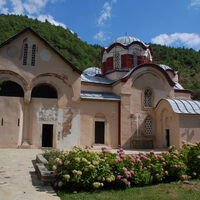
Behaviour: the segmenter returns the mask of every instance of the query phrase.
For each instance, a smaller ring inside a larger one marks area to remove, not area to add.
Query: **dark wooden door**
[[[168,129],[166,129],[166,144],[168,148],[170,145],[170,130]]]
[[[43,124],[42,131],[42,147],[53,147],[53,125],[51,124]]]
[[[95,144],[103,144],[105,143],[104,139],[105,135],[105,122],[95,122]]]

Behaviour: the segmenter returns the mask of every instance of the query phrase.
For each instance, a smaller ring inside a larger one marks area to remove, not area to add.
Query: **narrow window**
[[[1,126],[3,126],[3,117],[1,120]]]
[[[144,107],[152,107],[152,102],[153,94],[151,89],[146,89],[144,92]]]
[[[120,54],[119,53],[115,53],[114,56],[114,65],[116,69],[117,69],[121,68],[120,59]]]
[[[20,126],[20,119],[18,117],[18,121],[17,125]]]
[[[28,53],[28,44],[26,43],[24,44],[23,55],[23,65],[27,65]]]
[[[147,117],[145,120],[145,134],[150,135],[152,135],[152,121],[150,117]]]
[[[31,66],[35,66],[36,54],[36,45],[34,45],[36,44],[32,45],[32,53],[31,62]]]

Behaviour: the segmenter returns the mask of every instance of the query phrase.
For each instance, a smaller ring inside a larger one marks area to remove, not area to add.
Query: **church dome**
[[[100,68],[96,67],[92,67],[85,69],[83,72],[83,74],[91,76],[94,76],[102,74],[102,72]]]
[[[135,37],[129,36],[124,36],[120,37],[113,41],[112,44],[117,43],[119,43],[125,46],[130,44],[134,42],[139,42],[146,46],[147,46],[144,42],[139,39]]]
[[[102,59],[102,70],[103,74],[110,73],[114,71],[120,71],[125,72],[123,71],[128,71],[132,68],[136,67],[139,65],[146,63],[151,63],[152,61],[152,52],[150,46],[146,44],[138,38],[130,36],[124,36],[118,38],[111,43],[110,46],[104,49]]]

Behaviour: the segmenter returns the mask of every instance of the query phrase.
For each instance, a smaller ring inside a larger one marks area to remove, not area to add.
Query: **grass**
[[[181,182],[176,182],[165,184],[160,184],[151,186],[141,187],[131,188],[124,190],[116,190],[98,191],[90,192],[70,193],[58,191],[57,193],[61,200],[199,200],[200,198],[200,180],[195,180],[197,181],[192,181],[188,184]]]

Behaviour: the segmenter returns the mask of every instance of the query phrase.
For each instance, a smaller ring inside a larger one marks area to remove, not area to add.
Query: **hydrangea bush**
[[[66,152],[57,150],[46,151],[45,156],[48,161],[47,168],[54,171],[57,179],[53,186],[58,187],[66,188],[69,190],[85,190],[105,188],[122,188],[134,186],[139,186],[153,184],[163,182],[168,182],[178,180],[186,180],[190,178],[190,176],[200,178],[200,143],[194,146],[184,145],[182,150],[178,151],[173,147],[170,148],[168,152],[164,152],[160,154],[155,154],[154,152],[126,155],[123,149],[119,149],[116,153],[112,153],[106,148],[102,148],[102,152],[94,152],[88,147],[75,147],[70,151]]]

